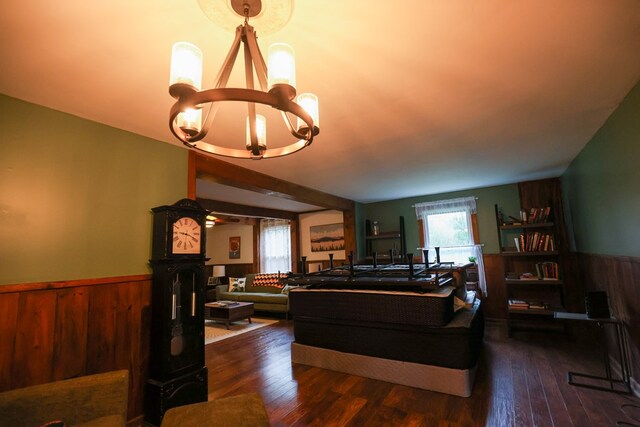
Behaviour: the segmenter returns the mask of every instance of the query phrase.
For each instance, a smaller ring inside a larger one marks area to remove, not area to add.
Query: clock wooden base
[[[145,424],[159,426],[166,411],[171,408],[193,403],[204,402],[208,400],[208,371],[205,366],[195,371],[167,381],[148,380],[145,395]]]

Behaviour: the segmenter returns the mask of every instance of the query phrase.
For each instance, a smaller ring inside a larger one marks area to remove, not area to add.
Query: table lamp
[[[213,267],[213,276],[215,279],[215,285],[217,285],[221,284],[220,278],[225,276],[226,275],[225,270],[225,266],[223,265],[216,265],[214,266]]]

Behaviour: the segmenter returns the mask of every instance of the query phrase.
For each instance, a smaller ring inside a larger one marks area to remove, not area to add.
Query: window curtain
[[[431,250],[434,249],[429,240],[429,225],[428,216],[430,215],[457,212],[462,212],[466,213],[468,236],[469,240],[467,245],[452,247],[441,247],[440,252],[441,260],[446,261],[452,261],[458,263],[467,263],[469,255],[475,257],[478,266],[479,286],[483,295],[487,295],[485,272],[482,253],[482,246],[479,242],[474,241],[474,237],[471,214],[477,214],[476,197],[465,197],[461,198],[421,203],[415,205],[417,219],[422,220],[424,236],[425,247]]]
[[[274,219],[263,219],[260,223],[260,269],[262,273],[269,273],[286,272],[291,271],[291,243],[290,224],[288,220]]]

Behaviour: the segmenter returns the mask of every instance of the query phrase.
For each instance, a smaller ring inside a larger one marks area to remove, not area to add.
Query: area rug
[[[231,323],[228,330],[227,329],[225,324],[220,322],[216,322],[209,320],[205,320],[205,345],[245,333],[254,330],[276,323],[279,319],[269,319],[252,317],[252,323],[251,324],[246,320]]]

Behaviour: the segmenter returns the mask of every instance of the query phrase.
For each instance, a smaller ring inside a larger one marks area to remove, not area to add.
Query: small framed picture
[[[232,236],[234,237],[229,237],[229,259],[240,259],[241,243],[240,236]]]

